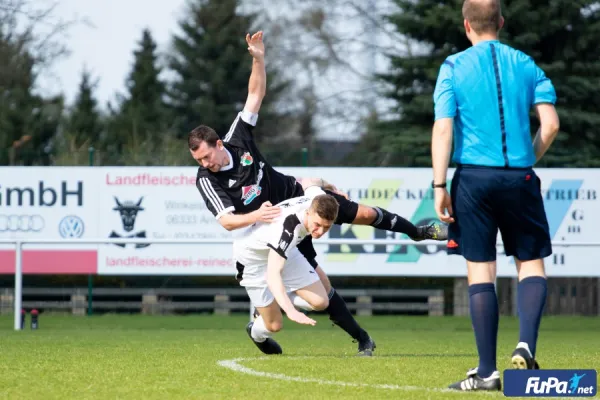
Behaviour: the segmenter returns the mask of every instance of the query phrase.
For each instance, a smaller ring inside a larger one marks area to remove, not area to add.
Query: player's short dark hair
[[[215,147],[217,142],[220,138],[217,134],[213,129],[209,127],[204,125],[200,125],[191,131],[188,136],[188,145],[190,150],[195,151],[199,148],[202,142],[204,142],[210,147]]]
[[[500,0],[464,0],[462,11],[464,19],[468,20],[472,28],[477,34],[488,33],[495,33],[500,29],[501,13],[501,7]]]
[[[324,195],[319,195],[314,198],[311,204],[311,208],[319,217],[324,219],[328,221],[335,221],[338,215],[339,205],[336,199],[332,196],[327,194],[322,194]]]

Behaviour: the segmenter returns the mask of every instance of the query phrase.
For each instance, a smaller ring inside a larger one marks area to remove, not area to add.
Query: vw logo
[[[45,225],[44,219],[39,215],[8,215],[0,214],[0,232],[39,232],[44,229]]]
[[[59,231],[60,235],[64,238],[79,238],[83,236],[84,230],[84,224],[82,219],[76,216],[66,216],[60,221],[59,226]]]

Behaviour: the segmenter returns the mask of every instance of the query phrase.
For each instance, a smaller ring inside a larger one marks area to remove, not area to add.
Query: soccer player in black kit
[[[261,154],[254,141],[252,132],[258,118],[258,114],[266,89],[266,74],[264,60],[263,32],[258,32],[251,36],[247,35],[248,50],[253,58],[252,70],[249,82],[248,95],[243,111],[238,114],[228,132],[221,136],[208,126],[200,125],[189,133],[188,142],[190,152],[200,165],[197,175],[197,186],[208,208],[224,228],[230,231],[246,228],[259,221],[270,222],[281,213],[277,203],[303,195],[305,187],[318,183],[329,194],[335,197],[339,204],[339,212],[335,224],[348,224],[369,225],[379,229],[403,233],[416,241],[428,239],[447,240],[447,226],[434,223],[418,227],[398,215],[381,208],[364,206],[351,201],[332,184],[316,178],[308,178],[301,184],[295,178],[276,171]],[[339,326],[358,342],[359,355],[371,356],[376,345],[368,334],[357,323],[341,297],[332,287],[326,274],[315,261],[316,254],[309,236],[297,247],[315,269],[329,294],[329,306],[326,310],[332,322]],[[243,265],[237,263],[238,272],[243,275]]]

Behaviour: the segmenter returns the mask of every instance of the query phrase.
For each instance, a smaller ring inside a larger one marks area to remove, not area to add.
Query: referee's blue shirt
[[[535,160],[530,129],[529,115],[532,105],[540,103],[556,103],[556,93],[551,81],[529,56],[495,40],[481,42],[462,52],[449,56],[441,66],[434,92],[435,120],[442,118],[454,118],[454,148],[453,161],[458,164],[466,164],[482,166],[523,168],[533,166]]]

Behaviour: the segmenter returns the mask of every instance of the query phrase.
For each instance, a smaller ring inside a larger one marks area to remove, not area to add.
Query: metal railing
[[[81,244],[95,245],[106,244],[156,244],[179,245],[204,245],[233,244],[234,238],[222,239],[200,239],[192,240],[170,239],[132,239],[100,238],[98,239],[0,239],[0,245],[10,244],[15,245],[16,254],[15,261],[15,288],[14,311],[14,330],[21,330],[20,312],[22,307],[22,258],[23,246],[27,244],[58,244],[62,245]],[[441,241],[426,240],[418,242],[408,239],[319,239],[314,245],[418,245],[422,246],[427,245],[440,245]],[[600,242],[552,242],[552,246],[563,247],[596,247],[600,246]],[[497,246],[502,247],[502,243],[498,243]]]

